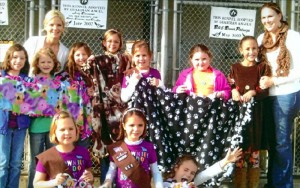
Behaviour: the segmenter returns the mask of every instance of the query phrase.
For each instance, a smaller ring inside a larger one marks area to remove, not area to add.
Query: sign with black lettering
[[[216,7],[212,7],[211,11],[210,26],[210,32],[209,37],[216,38],[234,39],[239,40],[244,36],[253,36],[254,34],[256,15],[256,10],[241,9],[231,8]]]
[[[64,14],[66,21],[66,27],[78,28],[91,29],[106,29],[107,25],[107,14],[108,0],[61,0],[61,4],[60,11]]]
[[[8,7],[7,0],[0,0],[0,25],[8,25]]]

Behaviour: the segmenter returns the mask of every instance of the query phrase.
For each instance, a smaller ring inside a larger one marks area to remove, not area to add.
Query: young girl
[[[30,149],[30,164],[28,182],[28,188],[33,188],[33,180],[35,173],[35,169],[36,165],[35,160],[35,156],[52,147],[53,145],[50,141],[49,136],[50,126],[52,117],[39,117],[35,118],[32,118],[31,124],[29,129]],[[32,62],[31,61],[33,71],[34,79],[41,84],[47,83],[52,81],[54,77],[54,73],[58,71],[60,65],[53,51],[49,48],[41,48],[35,55]]]
[[[175,84],[173,88],[173,92],[180,93],[186,93],[190,95],[196,95],[198,96],[223,98],[227,101],[231,95],[231,90],[226,78],[222,72],[211,67],[212,55],[208,47],[202,44],[196,44],[190,49],[189,56],[189,60],[192,66],[191,68],[186,69],[181,72],[178,79]]]
[[[142,40],[138,40],[133,44],[132,49],[132,63],[134,68],[132,69],[132,73],[124,78],[123,81],[121,93],[121,98],[123,102],[128,102],[133,94],[135,90],[135,87],[141,78],[148,78],[151,85],[164,88],[164,86],[161,80],[161,76],[158,70],[153,68],[152,69],[150,65],[151,63],[152,53],[150,49],[149,45],[146,41]]]
[[[124,187],[128,187],[135,188],[139,187],[150,188],[151,186],[151,175],[153,178],[155,187],[163,187],[162,182],[162,178],[157,165],[157,159],[156,152],[152,143],[145,141],[144,139],[146,135],[146,117],[140,109],[136,108],[130,108],[125,110],[123,114],[122,121],[120,125],[121,130],[117,142],[112,144],[108,146],[108,150],[110,155],[111,160],[109,169],[106,178],[104,185],[101,187],[111,187],[112,182],[115,180],[116,186],[117,188]]]
[[[243,103],[249,102],[254,96],[256,101],[254,108],[253,119],[253,123],[247,127],[243,135],[244,142],[243,143],[243,147],[244,151],[242,159],[236,163],[234,182],[234,187],[258,187],[259,185],[260,171],[259,150],[266,149],[263,142],[262,143],[263,137],[262,132],[264,123],[262,121],[263,105],[262,98],[267,96],[269,90],[262,90],[259,86],[259,81],[262,76],[269,75],[271,71],[270,67],[266,64],[262,62],[260,63],[256,63],[259,51],[258,44],[255,38],[251,36],[244,36],[239,43],[239,50],[243,57],[242,61],[232,65],[229,77],[233,82],[231,86],[232,88],[232,99],[235,101],[239,101]]]
[[[190,156],[192,155],[185,154],[177,158],[175,164],[170,172],[166,172],[164,175],[164,188],[174,188],[181,187],[194,188],[198,186],[217,175],[223,172],[224,167],[229,163],[235,162],[241,157],[242,151],[241,149],[237,148],[232,151],[229,149],[226,155],[223,159],[204,170],[198,173],[199,169],[199,164],[194,157]]]
[[[86,61],[91,54],[91,50],[87,44],[82,42],[75,42],[71,47],[66,66],[64,71],[58,74],[58,76],[61,76],[63,80],[65,80],[70,83],[70,87],[77,86],[75,88],[85,104],[90,104],[90,99],[92,95],[92,92],[90,88],[92,88],[92,81],[86,73],[82,69]],[[90,144],[90,137],[92,130],[91,124],[87,123],[87,117],[83,117],[83,123],[80,128],[80,137],[78,144],[88,148]],[[75,120],[80,114],[74,115]],[[82,111],[86,111],[83,108]]]
[[[103,116],[105,117],[102,121],[103,127],[107,126],[112,139],[115,140],[119,132],[118,128],[120,123],[121,113],[127,106],[126,104],[121,101],[121,86],[124,75],[124,71],[128,70],[130,67],[130,56],[126,53],[122,53],[123,44],[123,40],[122,33],[119,31],[114,29],[110,29],[105,32],[102,42],[102,47],[105,54],[94,57],[92,62],[93,72],[93,78],[97,81],[95,85],[96,88],[94,90],[100,92],[100,98],[98,99],[98,103],[102,103],[104,107]],[[104,138],[109,140],[104,141],[111,144],[110,138]]]
[[[102,141],[107,145],[117,138],[119,131],[120,119],[122,115],[122,111],[126,109],[127,105],[121,101],[121,86],[124,75],[124,71],[130,68],[130,56],[127,54],[122,52],[123,44],[123,39],[122,34],[120,31],[113,29],[108,29],[105,33],[101,43],[104,53],[104,54],[89,58],[91,60],[90,65],[92,70],[90,74],[94,83],[93,109],[96,109],[93,114],[94,118],[101,122],[101,131],[99,127],[99,133]],[[109,161],[108,157],[101,156],[103,157],[100,162],[101,168],[101,182],[103,182],[105,178],[105,175],[108,169]]]
[[[92,186],[93,182],[93,176],[91,170],[92,164],[89,152],[86,148],[79,146],[73,144],[78,140],[79,136],[79,130],[71,114],[65,111],[61,111],[54,115],[51,125],[50,132],[50,141],[57,145],[51,148],[40,154],[36,157],[37,161],[36,171],[33,183],[34,187],[53,187],[61,185],[61,186],[66,187]]]
[[[22,163],[22,159],[24,148],[24,144],[26,133],[26,131],[30,124],[30,118],[26,115],[18,115],[8,111],[0,110],[0,187],[19,187],[19,183],[20,173]],[[9,79],[16,80],[23,79],[27,76],[29,69],[28,56],[26,51],[24,47],[19,44],[13,44],[7,51],[3,62],[1,68],[1,76]],[[18,92],[24,92],[23,90]]]

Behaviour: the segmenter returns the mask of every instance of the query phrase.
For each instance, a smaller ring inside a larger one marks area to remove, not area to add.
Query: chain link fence
[[[0,28],[0,40],[2,41],[6,40],[13,41],[17,43],[23,43],[25,39],[25,33],[26,25],[25,18],[26,14],[25,3],[24,1],[16,0],[10,0],[6,2],[8,3],[9,20],[9,25],[5,26],[6,25],[1,25]],[[2,1],[4,0],[0,0],[0,2]]]
[[[194,45],[198,43],[202,43],[206,45],[212,51],[213,57],[212,66],[222,71],[225,75],[229,73],[231,64],[238,62],[241,58],[240,54],[238,50],[238,44],[239,40],[225,39],[213,38],[209,38],[210,22],[210,16],[211,6],[215,6],[232,8],[257,10],[256,15],[255,28],[255,37],[264,32],[263,31],[263,27],[260,21],[260,14],[258,10],[262,4],[241,3],[208,1],[204,2],[198,1],[183,1],[178,5],[180,14],[179,17],[179,32],[180,34],[178,42],[179,59],[178,66],[179,70],[185,69],[190,66],[188,62],[188,56],[190,48]]]

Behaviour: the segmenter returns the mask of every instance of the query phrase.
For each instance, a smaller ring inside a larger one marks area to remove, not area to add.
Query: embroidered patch
[[[128,155],[127,152],[122,152],[124,153],[121,153],[115,158],[119,161],[121,161],[125,159],[125,157],[126,159]]]
[[[129,170],[129,169],[133,168],[133,164],[130,164],[126,166],[125,169],[125,170]]]
[[[117,153],[118,152],[122,152],[124,150],[120,147],[117,147],[113,148],[114,152]]]

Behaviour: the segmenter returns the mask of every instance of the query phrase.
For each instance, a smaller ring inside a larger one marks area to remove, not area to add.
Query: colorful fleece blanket
[[[82,81],[77,81],[69,82],[66,80],[62,80],[62,76],[58,76],[52,79],[48,79],[44,77],[26,78],[23,79],[19,77],[11,76],[7,76],[3,77],[0,77],[0,109],[10,111],[17,114],[24,114],[35,117],[44,116],[52,116],[57,112],[61,110],[67,110],[72,114],[80,128],[82,135],[82,140],[91,134],[91,118],[90,120],[91,106],[84,82]]]

